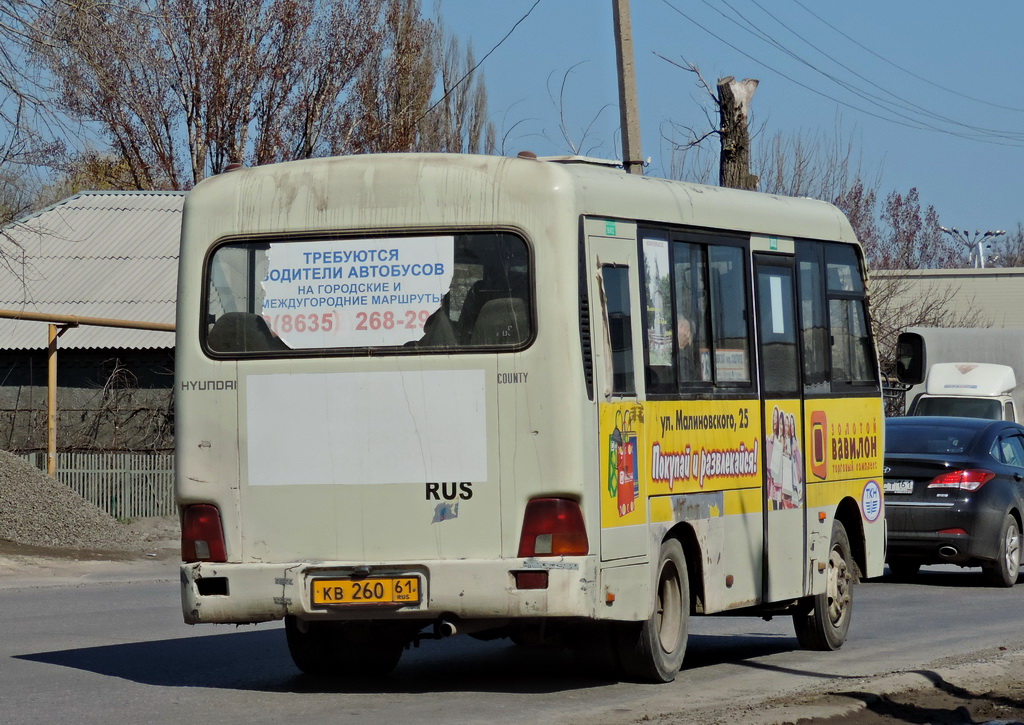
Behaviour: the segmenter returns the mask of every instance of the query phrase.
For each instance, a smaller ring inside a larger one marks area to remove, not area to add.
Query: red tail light
[[[532,499],[527,505],[522,529],[518,557],[547,556],[574,556],[587,554],[589,550],[588,540],[581,510],[578,502],[566,499],[554,498]]]
[[[198,504],[185,507],[182,525],[181,553],[183,562],[188,563],[203,561],[214,562],[227,562],[226,548],[219,511],[215,506],[208,504]]]
[[[927,488],[956,488],[967,491],[974,491],[996,476],[994,472],[982,469],[965,469],[941,474],[935,478],[928,484]]]

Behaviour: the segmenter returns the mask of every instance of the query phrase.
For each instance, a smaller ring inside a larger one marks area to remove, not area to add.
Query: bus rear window
[[[463,233],[422,236],[317,239],[296,241],[245,241],[217,246],[207,265],[205,345],[212,354],[258,354],[306,351],[366,352],[371,349],[465,351],[493,348],[515,349],[527,343],[532,335],[529,260],[526,242],[510,233]]]

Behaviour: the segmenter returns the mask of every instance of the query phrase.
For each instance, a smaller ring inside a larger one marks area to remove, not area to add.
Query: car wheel
[[[1012,587],[1016,582],[1020,570],[1021,558],[1021,537],[1019,525],[1013,515],[1007,514],[1002,525],[997,550],[997,558],[990,567],[986,568],[985,572],[990,583],[995,586],[1006,587]]]
[[[800,645],[806,649],[827,651],[839,649],[844,642],[851,622],[853,598],[854,571],[848,537],[842,522],[834,521],[827,565],[825,592],[805,599],[802,609],[793,613],[794,628]]]
[[[901,581],[908,581],[914,578],[919,571],[921,564],[918,560],[896,558],[886,562],[892,577]]]

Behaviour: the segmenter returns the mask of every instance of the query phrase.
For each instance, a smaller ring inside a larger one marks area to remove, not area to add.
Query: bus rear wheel
[[[649,619],[640,623],[620,623],[616,625],[615,645],[623,672],[626,676],[644,681],[669,682],[674,679],[683,663],[688,636],[687,630],[690,607],[689,586],[686,560],[680,541],[668,538],[661,546],[657,573],[654,611]]]
[[[289,652],[295,665],[304,673],[312,676],[335,677],[339,676],[382,677],[390,673],[398,663],[408,639],[403,637],[397,628],[381,623],[369,622],[356,622],[304,621],[288,615],[285,619],[285,631]]]
[[[849,540],[842,522],[834,521],[827,563],[825,592],[808,598],[801,609],[793,614],[794,625],[799,644],[806,649],[827,651],[839,649],[845,641],[852,615],[854,571]]]

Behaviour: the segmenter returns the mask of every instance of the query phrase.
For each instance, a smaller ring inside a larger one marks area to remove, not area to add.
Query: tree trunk
[[[720,171],[720,186],[751,190],[756,189],[758,177],[750,173],[750,142],[748,124],[750,102],[758,84],[757,79],[746,79],[737,82],[733,76],[718,79],[717,85],[721,118],[720,132],[721,138]]]

